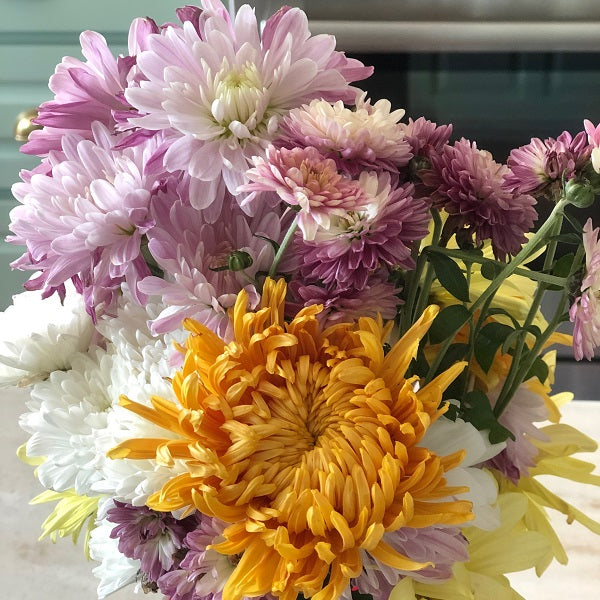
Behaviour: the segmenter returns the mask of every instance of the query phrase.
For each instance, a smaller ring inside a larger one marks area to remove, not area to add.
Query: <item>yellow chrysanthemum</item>
[[[354,324],[339,324],[322,331],[316,317],[322,307],[314,306],[303,309],[288,324],[283,317],[286,283],[266,280],[260,311],[247,312],[247,293],[240,292],[233,313],[234,340],[227,344],[205,327],[192,321],[185,322],[190,334],[183,370],[176,374],[172,383],[180,405],[154,396],[151,409],[123,398],[122,405],[178,435],[176,439],[137,439],[124,442],[109,453],[112,458],[153,458],[168,466],[175,458],[186,461],[188,473],[174,477],[147,501],[155,510],[197,509],[231,524],[224,530],[225,541],[214,546],[219,553],[242,556],[224,588],[223,600],[237,600],[272,593],[286,600],[295,600],[299,593],[317,600],[335,600],[361,571],[361,548],[389,566],[408,571],[426,567],[396,552],[382,540],[384,533],[406,527],[420,528],[438,524],[460,524],[472,518],[469,502],[446,499],[461,490],[447,486],[444,473],[460,463],[463,452],[440,457],[418,444],[430,425],[446,410],[441,404],[442,393],[465,366],[456,365],[419,390],[416,377],[405,379],[405,373],[438,309],[430,306],[421,318],[385,356],[382,348],[389,330],[376,320],[363,318]]]

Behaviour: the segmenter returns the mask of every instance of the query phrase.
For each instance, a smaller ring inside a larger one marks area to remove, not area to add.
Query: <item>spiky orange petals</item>
[[[452,367],[420,390],[417,378],[407,378],[405,373],[438,310],[432,306],[385,356],[382,348],[390,329],[379,320],[362,318],[356,323],[341,323],[322,330],[316,316],[322,308],[313,306],[299,312],[289,323],[284,320],[285,283],[266,281],[260,310],[248,312],[246,292],[240,293],[232,313],[235,339],[227,345],[201,325],[186,321],[190,333],[183,369],[172,378],[179,405],[154,399],[150,409],[127,402],[128,408],[171,431],[171,439],[126,442],[113,451],[114,456],[134,456],[167,461],[176,457],[186,462],[189,473],[174,478],[148,500],[152,508],[166,511],[190,507],[230,524],[214,549],[225,555],[243,555],[224,589],[223,600],[233,600],[273,593],[283,600],[295,600],[299,593],[317,600],[336,600],[362,568],[361,553],[367,552],[389,565],[410,572],[428,566],[397,553],[386,541],[386,535],[400,528],[463,523],[471,518],[469,503],[446,501],[451,495],[464,490],[447,486],[444,474],[460,462],[462,453],[441,457],[419,444],[431,424],[446,410],[441,401],[444,390],[464,368],[463,364]]]

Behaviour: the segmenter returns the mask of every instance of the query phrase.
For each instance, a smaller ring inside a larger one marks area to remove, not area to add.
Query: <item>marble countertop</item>
[[[92,564],[87,564],[80,545],[76,548],[69,539],[60,539],[55,546],[48,540],[37,542],[41,524],[49,512],[47,505],[28,506],[28,501],[43,490],[33,475],[31,468],[18,460],[15,454],[16,448],[26,440],[26,434],[19,429],[17,423],[18,415],[23,412],[23,395],[5,392],[0,407],[0,420],[7,426],[0,440],[0,464],[3,484],[0,494],[0,531],[2,542],[1,554],[3,596],[20,600],[95,600],[96,580],[91,572]],[[568,526],[561,515],[553,521],[570,557],[568,568],[554,563],[540,581],[532,571],[511,575],[515,588],[528,600],[544,600],[560,598],[598,598],[600,594],[600,570],[597,565],[600,554],[600,538],[578,524]],[[580,402],[571,403],[563,409],[564,420],[600,441],[600,402]],[[595,519],[600,520],[600,490],[591,495],[581,484],[563,483],[555,478],[547,478],[553,490]],[[110,600],[130,600],[136,597],[130,588],[112,595]],[[587,460],[595,460],[596,470],[600,472],[600,451],[586,456]]]

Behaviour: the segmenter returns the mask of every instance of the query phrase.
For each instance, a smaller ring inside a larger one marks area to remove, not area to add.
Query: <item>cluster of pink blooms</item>
[[[49,80],[54,99],[41,105],[38,123],[42,126],[21,149],[42,159],[38,168],[23,172],[13,191],[20,205],[11,212],[11,242],[27,247],[13,267],[35,272],[25,288],[62,296],[70,280],[83,298],[91,319],[113,312],[125,284],[139,304],[158,299],[163,308],[150,325],[153,335],[178,330],[184,318],[193,317],[227,340],[230,334],[229,312],[242,288],[248,292],[251,309],[259,305],[261,282],[268,273],[287,277],[290,307],[323,304],[322,318],[331,323],[368,315],[394,319],[402,302],[401,274],[413,270],[420,246],[428,234],[432,209],[444,214],[443,240],[456,239],[477,246],[490,241],[496,259],[505,261],[519,252],[537,218],[535,197],[547,195],[564,181],[578,177],[589,163],[600,171],[600,128],[586,122],[586,132],[539,140],[512,151],[505,165],[467,139],[450,142],[452,128],[420,118],[403,123],[404,110],[393,110],[387,100],[372,102],[352,83],[370,76],[372,69],[336,50],[332,36],[311,36],[304,12],[284,6],[266,22],[261,33],[252,8],[244,5],[233,19],[219,0],[202,0],[202,6],[178,9],[179,22],[159,26],[149,18],[134,20],[129,33],[129,56],[114,57],[101,34],[86,32],[80,36],[84,61],[66,57]],[[122,554],[140,560],[146,579],[173,600],[220,599],[221,581],[203,574],[224,572],[215,562],[224,558],[206,549],[223,529],[217,521],[176,520],[171,516],[118,503],[109,513]],[[576,358],[592,358],[600,342],[600,231],[588,221],[582,233],[587,260],[579,292],[571,307]],[[423,569],[422,578],[448,577],[452,563],[464,559],[466,542],[458,530],[421,532],[414,541],[407,528],[390,541],[396,550],[439,565],[435,574]],[[365,569],[363,590],[382,589],[394,584],[380,564]],[[495,466],[516,481],[527,469],[527,457],[516,452]],[[529,410],[528,424],[540,416],[524,393],[522,415]],[[535,438],[536,428],[523,432]]]

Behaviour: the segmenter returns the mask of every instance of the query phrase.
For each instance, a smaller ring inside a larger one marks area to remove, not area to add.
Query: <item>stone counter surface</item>
[[[0,419],[6,428],[1,440],[0,469],[3,484],[0,493],[0,522],[2,590],[0,597],[13,600],[95,600],[96,581],[91,572],[92,564],[87,564],[81,546],[74,546],[69,539],[61,539],[55,544],[48,540],[37,542],[41,524],[49,512],[49,505],[28,506],[28,501],[43,490],[33,475],[31,467],[23,464],[15,457],[16,448],[26,440],[26,434],[18,428],[17,419],[23,411],[24,394],[4,391],[0,409]],[[568,568],[554,563],[541,581],[531,572],[519,573],[511,577],[517,590],[528,600],[550,600],[566,598],[600,599],[600,539],[578,524],[568,526],[561,515],[554,521],[570,557]],[[566,484],[548,477],[553,490],[595,519],[600,520],[600,490],[590,490],[579,484]],[[600,402],[580,402],[572,403],[563,409],[564,420],[598,440],[600,439]],[[110,596],[110,600],[154,599],[159,600],[159,596],[135,595],[130,587]],[[594,455],[596,471],[600,471],[600,451]]]

